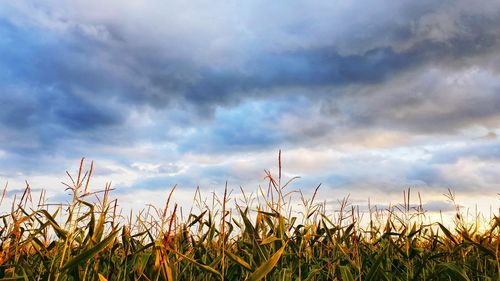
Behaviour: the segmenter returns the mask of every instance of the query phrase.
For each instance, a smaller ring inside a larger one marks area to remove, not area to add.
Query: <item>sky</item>
[[[180,202],[189,202],[197,185],[206,195],[223,190],[226,181],[237,197],[240,185],[252,192],[265,183],[265,168],[277,173],[277,151],[282,150],[283,175],[287,178],[301,176],[290,188],[299,188],[308,194],[321,182],[321,199],[332,203],[348,195],[354,203],[364,204],[368,198],[383,205],[402,201],[402,191],[408,188],[422,193],[426,208],[433,210],[450,208],[449,203],[443,195],[450,187],[462,203],[498,208],[500,202],[500,2],[496,0],[390,1],[293,1],[116,1],[20,1],[1,1],[0,10],[0,184],[9,183],[8,198],[23,189],[26,179],[34,191],[46,189],[50,201],[64,201],[67,193],[60,181],[68,181],[65,170],[75,174],[82,156],[96,164],[91,188],[100,189],[110,180],[122,205],[140,208],[147,204],[164,202],[172,186],[178,184],[174,198]]]

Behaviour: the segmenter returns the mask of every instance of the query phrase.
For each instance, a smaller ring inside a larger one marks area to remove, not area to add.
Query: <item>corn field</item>
[[[21,197],[8,206],[9,212],[0,215],[0,280],[294,280],[479,280],[500,280],[500,214],[493,215],[490,224],[481,228],[464,220],[458,210],[451,227],[438,222],[426,222],[424,209],[410,206],[408,189],[403,206],[382,210],[370,210],[368,223],[361,223],[359,211],[345,200],[341,202],[340,209],[335,216],[327,215],[324,204],[314,202],[316,192],[309,198],[300,197],[304,210],[293,210],[289,200],[288,182],[282,183],[281,164],[277,177],[266,171],[266,187],[257,191],[258,203],[241,189],[244,198],[240,203],[232,204],[227,190],[216,200],[218,204],[212,208],[202,204],[185,216],[180,215],[179,207],[174,203],[175,187],[166,196],[165,206],[150,207],[141,212],[124,216],[118,210],[109,185],[99,192],[88,192],[93,166],[84,172],[83,158],[77,175],[71,176],[67,188],[74,195],[70,203],[55,206],[46,203],[43,191],[38,200],[34,199],[28,186]]]

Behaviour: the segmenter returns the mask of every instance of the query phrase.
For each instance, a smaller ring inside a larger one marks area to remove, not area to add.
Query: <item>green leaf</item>
[[[375,261],[371,267],[370,271],[368,273],[365,278],[362,279],[367,281],[372,280],[376,280],[376,274],[385,255],[386,248],[385,248],[381,250],[378,256]]]
[[[225,254],[232,260],[241,266],[250,271],[252,270],[251,266],[244,260],[241,258],[228,251],[224,250]]]
[[[439,226],[446,236],[447,237],[455,244],[458,245],[458,243],[449,230],[444,226],[440,223],[438,223]]]
[[[342,279],[344,281],[354,281],[354,278],[351,273],[349,269],[349,267],[345,266],[340,266],[340,270]]]
[[[268,237],[262,240],[260,244],[263,245],[265,245],[273,242],[277,240],[282,240],[278,238],[273,236],[269,236],[271,237]]]
[[[208,211],[206,210],[204,211],[199,215],[198,216],[190,215],[190,217],[194,217],[194,220],[186,226],[188,227],[188,228],[201,221],[201,220],[206,213]]]
[[[211,267],[200,263],[195,260],[180,253],[174,250],[176,254],[177,254],[183,258],[190,262],[201,269],[205,271],[213,274],[216,276],[221,280],[223,280],[222,274],[218,272],[218,271]]]
[[[72,268],[81,263],[83,263],[111,244],[113,242],[119,231],[119,229],[118,229],[113,232],[107,237],[93,247],[82,252],[68,261],[61,269],[63,271]]]
[[[441,272],[446,273],[447,277],[451,277],[455,280],[470,281],[464,269],[460,267],[453,263],[442,263],[441,265],[440,263],[441,271]]]
[[[49,214],[48,211],[42,209],[42,210],[39,211],[47,218],[49,222],[52,226],[53,227],[55,232],[58,237],[64,240],[66,240],[67,235],[67,231],[61,228],[52,215]],[[55,214],[54,215],[55,217]]]
[[[283,245],[269,260],[265,262],[251,274],[247,280],[248,281],[255,281],[260,280],[266,276],[275,266],[279,260],[285,248],[285,245]]]

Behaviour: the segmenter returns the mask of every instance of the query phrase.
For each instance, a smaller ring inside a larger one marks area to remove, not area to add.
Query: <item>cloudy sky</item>
[[[462,1],[315,1],[35,1],[18,0],[0,3],[0,182],[9,182],[10,197],[28,180],[34,189],[46,189],[52,201],[62,200],[66,170],[75,171],[82,156],[96,162],[94,189],[111,180],[122,203],[138,206],[165,200],[167,190],[178,183],[177,199],[190,198],[196,186],[207,192],[223,188],[225,180],[237,194],[240,185],[251,191],[264,183],[264,168],[275,172],[278,150],[283,150],[283,166],[285,177],[302,176],[293,186],[309,192],[321,182],[323,199],[334,201],[349,194],[356,203],[370,198],[381,203],[401,199],[402,190],[409,187],[422,192],[429,207],[442,206],[446,200],[441,194],[452,187],[460,201],[499,206],[500,184],[500,2],[496,0]]]

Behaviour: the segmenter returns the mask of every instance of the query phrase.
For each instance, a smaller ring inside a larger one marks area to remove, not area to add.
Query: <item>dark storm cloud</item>
[[[65,139],[88,137],[84,132],[92,132],[96,133],[104,127],[111,128],[124,122],[124,113],[117,110],[105,94],[100,98],[86,97],[85,92],[107,89],[112,92],[113,87],[107,84],[106,75],[98,68],[92,69],[84,59],[90,53],[78,54],[68,45],[65,38],[54,38],[53,34],[45,33],[36,28],[29,28],[17,26],[7,21],[3,20],[0,26],[0,33],[3,38],[0,42],[0,50],[2,54],[0,61],[0,89],[2,93],[0,97],[0,102],[3,108],[0,114],[0,125],[3,129],[1,148],[15,154],[33,157],[41,153],[53,153]]]
[[[486,22],[482,28],[475,26],[476,22],[472,20],[471,29],[467,37],[452,38],[444,42],[425,40],[407,49],[397,50],[390,46],[371,49],[361,54],[345,55],[339,54],[334,45],[327,47],[262,54],[250,60],[240,69],[219,70],[208,67],[196,69],[184,69],[177,73],[171,69],[170,63],[145,65],[149,71],[145,73],[146,78],[158,93],[157,95],[140,94],[131,96],[140,99],[151,99],[153,105],[160,99],[180,98],[200,107],[233,104],[257,96],[267,95],[266,91],[278,87],[286,89],[290,87],[305,87],[310,88],[328,86],[339,87],[354,84],[378,84],[397,76],[406,71],[429,64],[436,65],[450,65],[459,64],[464,57],[483,55],[493,52],[498,46],[500,35],[491,31],[490,25],[500,26],[500,18],[497,22]],[[187,77],[190,72],[194,78],[190,81],[183,81],[181,77]],[[256,94],[255,90],[261,90],[260,94]]]
[[[443,41],[424,39],[405,49],[397,50],[389,43],[384,47],[375,47],[358,54],[342,55],[337,51],[335,43],[325,47],[262,53],[251,56],[240,70],[206,67],[197,67],[186,58],[172,59],[163,59],[158,57],[158,50],[153,50],[147,55],[127,46],[127,42],[108,38],[102,43],[82,33],[78,25],[70,28],[69,38],[54,38],[33,34],[40,30],[24,30],[7,23],[8,35],[16,45],[6,49],[11,52],[7,57],[10,66],[21,63],[19,69],[13,69],[26,79],[43,84],[54,84],[66,88],[77,86],[92,91],[107,90],[106,95],[123,95],[150,102],[153,105],[177,95],[183,96],[192,103],[213,105],[243,98],[235,94],[254,89],[266,89],[270,87],[340,85],[355,83],[379,82],[405,69],[431,62],[448,61],[449,63],[464,56],[479,54],[494,50],[498,42],[498,31],[494,27],[499,25],[499,16],[484,18],[476,15],[470,16],[466,14],[457,19],[464,35],[448,38]],[[148,83],[141,88],[129,80],[116,80],[123,77],[116,77],[107,62],[118,69],[122,67],[131,71],[126,75],[138,75],[133,78],[144,78]],[[411,35],[411,21],[405,27]],[[104,62],[95,62],[96,59],[104,59]],[[416,37],[418,33],[406,37]],[[385,29],[376,32],[387,32]],[[121,91],[113,91],[118,87]],[[120,82],[126,85],[120,87]]]
[[[406,175],[406,179],[410,181],[414,181],[418,183],[424,184],[426,186],[439,186],[445,184],[446,186],[446,180],[437,167],[429,163],[423,163],[412,166]]]
[[[179,149],[184,152],[194,151],[201,152],[217,152],[221,153],[226,152],[242,151],[250,149],[254,150],[275,149],[277,144],[284,146],[288,141],[286,137],[285,129],[279,127],[278,124],[283,112],[293,113],[301,111],[295,104],[300,103],[300,99],[290,98],[291,99],[279,98],[270,99],[258,102],[248,102],[232,110],[220,110],[216,112],[213,118],[214,122],[209,125],[199,128],[188,138],[179,142]]]
[[[58,122],[66,128],[76,132],[81,130],[86,131],[96,129],[100,127],[107,127],[119,124],[121,124],[124,116],[114,108],[100,105],[98,104],[92,104],[85,100],[75,97],[71,97],[59,107],[53,109],[53,117],[58,120]]]
[[[51,161],[34,160],[46,154],[63,158],[78,158],[93,151],[129,169],[134,157],[143,162],[156,158],[172,156],[174,162],[187,154],[208,154],[261,152],[283,148],[309,148],[316,145],[331,148],[341,144],[361,144],[365,152],[341,164],[338,173],[321,176],[332,187],[367,186],[383,183],[400,188],[399,183],[420,184],[432,187],[448,184],[450,177],[442,166],[457,165],[460,159],[496,162],[498,148],[494,144],[454,150],[435,149],[429,161],[402,160],[397,157],[376,157],[370,160],[372,149],[403,146],[403,141],[424,136],[428,142],[440,142],[439,135],[460,135],[462,131],[475,126],[495,132],[500,120],[500,67],[500,4],[495,1],[481,1],[474,5],[467,1],[376,1],[335,3],[321,2],[265,3],[265,9],[260,5],[243,2],[233,6],[209,2],[203,5],[156,2],[148,5],[112,2],[106,4],[89,1],[62,4],[48,1],[39,5],[20,0],[0,11],[0,120],[0,168],[9,171],[43,169]],[[173,176],[156,175],[154,179],[139,179],[140,188],[159,188],[172,179],[192,183],[193,179],[181,174]],[[200,167],[193,174],[210,179],[228,178],[228,170],[224,167],[204,170]],[[393,141],[372,141],[379,135],[388,132],[396,135]],[[14,170],[8,162],[17,164]]]
[[[8,138],[10,132],[13,138],[16,136],[23,136],[31,141],[36,140],[40,141],[41,149],[45,146],[53,145],[57,138],[64,138],[73,135],[81,135],[79,132],[98,130],[103,127],[112,127],[122,123],[123,114],[106,104],[94,104],[90,101],[82,99],[76,96],[56,91],[45,90],[35,90],[31,88],[1,87],[5,95],[0,97],[0,102],[4,108],[0,114],[1,127],[5,128],[3,137]],[[23,141],[11,139],[11,142],[4,143],[4,147],[7,146],[14,147],[22,145]]]
[[[481,161],[493,161],[500,162],[500,143],[496,142],[481,144],[471,144],[464,147],[443,149],[434,154],[431,160],[431,163],[442,164],[454,164],[461,159],[473,159]]]
[[[449,65],[460,64],[465,58],[484,55],[494,52],[498,46],[500,18],[497,14],[486,17],[464,13],[455,19],[460,30],[459,35],[450,35],[442,40],[422,39],[404,48],[398,48],[389,42],[385,46],[375,47],[357,54],[341,54],[334,43],[328,46],[260,53],[250,56],[239,69],[222,66],[199,66],[185,58],[171,59],[161,58],[155,48],[146,54],[127,46],[126,40],[117,40],[118,36],[111,36],[98,40],[84,33],[79,25],[71,26],[63,39],[53,34],[42,34],[43,30],[32,27],[20,27],[3,20],[2,32],[7,41],[1,49],[5,54],[3,65],[9,69],[9,76],[39,88],[51,87],[71,96],[76,91],[85,91],[86,95],[105,103],[114,98],[125,102],[123,109],[140,104],[146,104],[160,108],[169,105],[172,100],[183,107],[186,102],[204,114],[209,114],[218,105],[232,105],[256,97],[266,97],[270,89],[282,87],[284,96],[289,87],[313,88],[326,86],[339,87],[349,85],[382,84],[405,72],[427,65]],[[103,119],[103,125],[112,124],[114,119],[108,115],[101,116],[94,114],[92,106],[86,114],[85,104],[74,114],[71,109],[56,112],[62,123],[80,120],[89,124]],[[419,37],[411,21],[395,30],[388,29],[400,43],[402,37],[409,39]],[[468,108],[458,108],[456,114],[474,115],[479,113]],[[424,126],[429,122],[416,118],[407,120],[403,124],[415,122]],[[392,106],[398,108],[398,103],[405,100],[412,93],[401,93],[405,98],[395,100]],[[495,110],[498,105],[496,100],[487,107]],[[425,9],[417,9],[415,13],[420,17]],[[407,101],[417,103],[421,101],[418,97]],[[448,126],[445,117],[442,122],[441,127]],[[364,120],[361,116],[352,116],[353,119]],[[105,32],[113,29],[104,27]],[[381,105],[380,110],[387,109]]]
[[[31,121],[37,113],[37,101],[33,101],[28,99],[21,95],[12,94],[11,91],[11,95],[1,96],[0,99],[3,109],[0,113],[0,120],[2,125],[8,128],[13,129],[25,128],[30,126]],[[4,89],[4,91],[8,91],[8,89]]]
[[[362,88],[347,89],[348,94],[327,99],[321,105],[323,116],[342,120],[352,130],[365,130],[371,128],[380,128],[386,130],[400,131],[409,134],[455,134],[463,130],[474,126],[489,129],[496,129],[500,118],[500,84],[495,70],[472,66],[457,70],[446,68],[431,68],[412,71],[379,85],[372,85]],[[328,132],[328,127],[323,129]],[[336,126],[331,124],[327,126]]]

